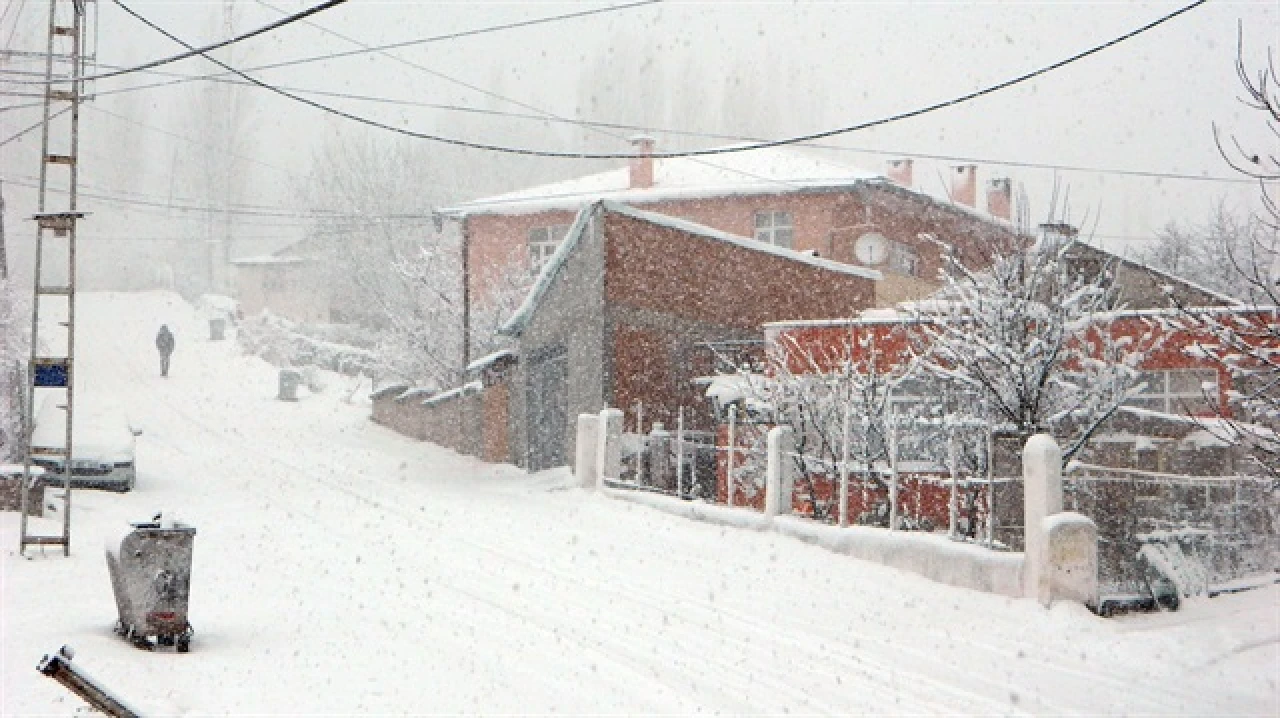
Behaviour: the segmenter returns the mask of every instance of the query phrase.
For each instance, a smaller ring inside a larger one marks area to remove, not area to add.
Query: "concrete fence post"
[[[1047,590],[1037,597],[1047,607],[1055,600],[1072,600],[1097,608],[1099,604],[1098,555],[1098,530],[1096,524],[1086,516],[1073,512],[1062,512],[1044,519],[1041,530],[1045,538],[1045,570],[1048,581],[1042,581]]]
[[[599,437],[600,417],[595,414],[579,414],[577,420],[575,475],[580,487],[589,489],[597,487],[599,475],[599,466],[597,461],[599,452]]]
[[[605,479],[619,479],[621,475],[621,444],[623,425],[623,412],[615,408],[606,408],[600,412],[599,416],[597,466],[597,482],[599,486],[603,487]]]
[[[793,431],[790,427],[780,426],[770,430],[767,437],[767,455],[765,517],[771,517],[791,512],[794,482],[794,463],[792,455],[795,450]]]
[[[1046,542],[1042,527],[1046,518],[1062,511],[1061,451],[1053,438],[1046,434],[1036,434],[1029,438],[1023,449],[1025,557],[1024,584],[1024,595],[1030,597],[1047,596],[1047,585],[1048,575]]]
[[[648,480],[651,486],[666,489],[671,487],[667,486],[668,475],[671,467],[670,453],[671,434],[665,428],[663,422],[653,422],[649,433],[648,454],[650,460]]]
[[[1056,442],[1047,434],[1036,434],[1028,440],[1023,450],[1025,552],[1024,571],[1024,596],[1035,598],[1047,606],[1057,599],[1076,600],[1096,607],[1098,599],[1098,531],[1093,521],[1080,514],[1063,511],[1062,454]]]

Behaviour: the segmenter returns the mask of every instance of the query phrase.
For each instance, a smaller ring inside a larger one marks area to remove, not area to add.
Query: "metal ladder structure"
[[[61,467],[62,530],[60,535],[32,535],[28,519],[28,491],[22,490],[20,555],[30,546],[62,546],[64,555],[70,555],[73,453],[76,252],[77,224],[86,214],[77,210],[77,185],[80,105],[87,66],[85,51],[86,5],[93,0],[49,0],[49,12],[38,198],[37,227],[31,333],[31,346],[24,431],[28,447],[24,461],[24,484],[30,486],[32,465],[42,458]],[[37,447],[32,445],[37,410],[36,389],[45,389],[46,401],[56,401],[64,419],[65,439],[62,447]],[[51,317],[65,331],[48,332],[54,336],[42,337],[41,328],[49,329]]]

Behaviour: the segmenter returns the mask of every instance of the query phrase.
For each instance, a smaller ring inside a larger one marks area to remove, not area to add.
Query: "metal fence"
[[[1115,595],[1142,595],[1148,592],[1152,575],[1182,574],[1179,580],[1201,584],[1184,587],[1199,591],[1210,590],[1240,578],[1275,571],[1280,554],[1280,505],[1277,501],[1277,486],[1273,480],[1253,477],[1196,477],[1074,464],[1064,477],[1064,507],[1090,517],[1099,527],[1099,573],[1103,592]]]
[[[1174,576],[1184,591],[1202,592],[1241,578],[1276,571],[1280,557],[1280,488],[1274,480],[1251,477],[1209,477],[1183,476],[1072,463],[1064,476],[1064,509],[1085,514],[1097,524],[1099,532],[1099,577],[1104,596],[1151,596],[1153,578]],[[1003,447],[991,439],[988,453],[996,467],[977,474],[952,461],[949,466],[893,459],[867,465],[793,452],[783,456],[795,465],[791,513],[817,521],[943,533],[997,550],[1022,551],[1025,543],[1023,484],[1019,467],[1005,466],[1001,459],[1020,455],[1020,447]],[[681,420],[673,432],[658,427],[646,434],[624,434],[622,482],[629,487],[738,507],[764,510],[769,424],[732,419],[715,432],[685,431]]]

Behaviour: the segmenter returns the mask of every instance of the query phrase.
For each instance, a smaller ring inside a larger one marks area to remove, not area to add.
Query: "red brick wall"
[[[611,212],[606,215],[605,304],[618,304],[730,327],[756,329],[771,321],[855,315],[874,301],[874,280],[819,268],[791,259],[658,225]]]
[[[510,448],[509,427],[509,410],[510,388],[507,381],[486,386],[482,396],[483,428],[483,451],[482,458],[486,461],[496,463],[507,463],[512,460]]]
[[[950,487],[946,476],[919,474],[901,474],[899,478],[898,502],[899,514],[917,521],[926,520],[936,529],[944,529],[950,525]],[[735,456],[735,473],[740,477],[735,481],[734,506],[764,511],[765,490],[742,478],[740,469],[748,459],[748,452],[753,448],[752,436],[769,431],[766,425],[738,425],[735,443],[741,450]],[[888,487],[868,485],[865,490],[855,474],[850,476],[848,515],[851,525],[861,515],[888,501]],[[838,477],[813,476],[813,496],[830,506],[832,521],[837,520],[839,488]],[[807,484],[798,478],[792,498],[792,511],[803,516],[813,516],[813,509]],[[727,503],[726,481],[728,465],[727,452],[720,450],[717,454],[716,502]],[[728,447],[728,426],[720,425],[717,430],[716,446]],[[974,487],[979,507],[985,507],[985,487]],[[962,484],[958,500],[961,516],[965,516],[965,490]],[[763,467],[763,456],[758,461]],[[981,525],[981,521],[975,521],[975,526]]]
[[[777,332],[773,341],[785,350],[788,364],[792,371],[803,371],[807,368],[806,353],[818,358],[839,356],[838,348],[847,343],[852,332],[875,334],[884,365],[907,359],[907,348],[913,337],[918,336],[919,324],[905,323],[877,323],[785,328]],[[1208,360],[1195,357],[1187,352],[1198,343],[1213,342],[1211,337],[1191,326],[1176,328],[1162,324],[1159,318],[1151,316],[1131,315],[1118,318],[1112,325],[1114,336],[1128,338],[1151,347],[1138,369],[1145,370],[1211,368],[1218,372],[1220,393],[1219,403],[1225,406],[1231,378],[1227,371]]]
[[[686,427],[709,431],[713,425],[708,403],[693,379],[716,373],[715,355],[699,342],[758,338],[762,324],[784,318],[856,315],[871,304],[874,280],[822,268],[717,239],[700,236],[615,213],[605,213],[605,301],[613,320],[613,405],[630,409],[637,401],[644,402],[646,419],[674,427],[679,407],[686,407]],[[723,272],[708,272],[709,268],[730,268]]]

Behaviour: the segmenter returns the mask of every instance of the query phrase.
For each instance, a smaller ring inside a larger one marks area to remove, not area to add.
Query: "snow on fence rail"
[[[790,427],[772,427],[767,430],[763,512],[752,507],[714,506],[715,499],[699,501],[685,490],[683,421],[677,421],[675,487],[654,485],[666,481],[656,474],[646,479],[643,472],[662,469],[668,457],[665,430],[658,426],[648,435],[631,435],[624,440],[621,411],[606,408],[599,417],[581,414],[577,425],[579,482],[584,486],[595,485],[608,496],[635,501],[676,515],[720,524],[772,530],[846,554],[915,572],[940,582],[1013,596],[1032,596],[1047,604],[1058,598],[1097,604],[1097,529],[1087,517],[1062,512],[1061,454],[1051,437],[1039,436],[1028,442],[1027,485],[1036,489],[1026,496],[1024,507],[1027,524],[1035,526],[1029,553],[1000,552],[922,531],[885,531],[867,527],[837,527],[794,516],[796,478],[805,471],[804,455],[795,453],[794,435]],[[742,447],[735,444],[724,447],[725,476],[730,476]],[[594,463],[582,458],[590,456],[593,441],[597,449]],[[758,450],[748,447],[747,456],[758,459]],[[618,460],[602,459],[617,450]],[[959,486],[953,475],[948,489]],[[725,497],[735,493],[725,484]],[[954,530],[956,511],[950,510]],[[707,451],[717,452],[713,441]],[[596,481],[589,475],[595,469]]]
[[[1183,589],[1195,594],[1253,574],[1275,571],[1280,550],[1276,530],[1280,523],[1273,480],[1244,477],[1180,476],[1071,463],[1063,477],[1063,508],[1089,517],[1097,526],[1099,570],[1103,592],[1109,596],[1150,595],[1154,578],[1167,573],[1182,577]],[[935,533],[944,538],[1002,552],[1021,552],[1026,541],[1023,476],[969,475],[956,468],[893,459],[868,466],[855,461],[838,461],[789,450],[781,455],[792,466],[787,514],[818,524],[878,528],[894,532]],[[679,419],[674,432],[656,423],[647,434],[631,433],[622,436],[622,469],[610,486],[766,513],[767,504],[768,435],[772,425],[739,421],[731,410],[728,422],[713,432],[686,431]],[[1198,587],[1188,578],[1204,575]]]

